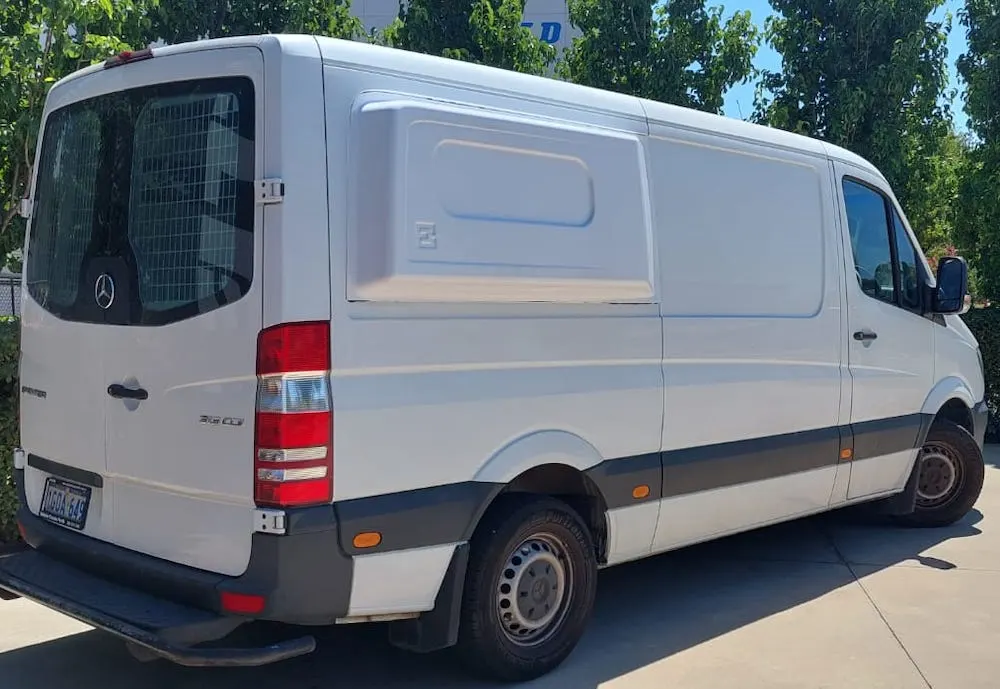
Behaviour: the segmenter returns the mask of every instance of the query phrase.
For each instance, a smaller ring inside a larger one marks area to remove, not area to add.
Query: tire
[[[464,664],[473,672],[494,680],[518,682],[537,678],[555,669],[571,654],[582,636],[592,612],[596,591],[597,566],[593,539],[584,521],[569,505],[551,498],[520,494],[501,497],[491,508],[473,536],[464,592],[457,649]]]
[[[915,469],[919,473],[916,507],[913,513],[900,517],[899,521],[905,526],[934,528],[951,525],[965,517],[977,502],[983,486],[985,469],[982,452],[972,435],[963,427],[945,419],[940,419],[934,422],[920,451]]]

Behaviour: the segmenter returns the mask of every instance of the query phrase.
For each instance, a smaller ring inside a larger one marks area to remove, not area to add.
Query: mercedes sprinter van
[[[984,380],[978,345],[962,320],[968,271],[962,258],[944,258],[933,273],[888,182],[872,165],[843,149],[790,133],[629,96],[447,59],[328,38],[280,35],[203,41],[118,55],[57,82],[47,97],[30,194],[25,255],[20,380],[21,448],[15,454],[20,530],[30,549],[0,561],[0,586],[126,639],[137,656],[193,665],[259,665],[311,652],[310,627],[355,622],[384,622],[393,644],[421,652],[456,646],[478,669],[505,680],[525,680],[550,671],[570,655],[591,616],[598,570],[745,530],[862,503],[906,526],[940,526],[963,518],[983,484]],[[258,647],[234,641],[237,628],[260,621],[286,622],[297,632]]]

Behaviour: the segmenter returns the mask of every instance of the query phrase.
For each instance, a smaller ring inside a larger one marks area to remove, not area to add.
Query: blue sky
[[[961,87],[955,68],[955,62],[967,47],[964,28],[958,21],[957,10],[964,4],[962,0],[946,0],[943,7],[936,13],[935,18],[943,18],[946,12],[950,12],[952,16],[952,30],[948,40],[949,88],[959,88],[959,95],[953,104],[953,113],[956,124],[960,130],[966,129],[966,116],[962,110]],[[727,93],[725,101],[725,114],[732,117],[743,119],[749,118],[753,110],[754,90],[756,86],[752,83],[736,86]],[[754,22],[763,28],[764,20],[772,13],[768,0],[737,0],[725,4],[727,12],[742,10],[750,10]],[[758,68],[770,70],[780,70],[780,56],[769,46],[762,44],[754,61]]]

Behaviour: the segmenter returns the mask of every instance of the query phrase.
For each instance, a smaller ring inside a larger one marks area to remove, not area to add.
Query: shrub
[[[17,540],[15,517],[17,498],[13,480],[13,452],[19,441],[19,415],[18,408],[19,398],[17,381],[20,354],[19,341],[19,321],[11,318],[2,318],[0,322],[0,543]]]
[[[1000,417],[1000,307],[989,307],[973,309],[961,317],[979,341],[982,354],[985,377],[985,398],[991,414],[987,428],[987,438],[994,442],[1000,439],[1000,429],[996,426]]]

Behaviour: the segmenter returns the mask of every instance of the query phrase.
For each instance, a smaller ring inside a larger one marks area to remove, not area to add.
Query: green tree
[[[470,18],[473,40],[481,52],[481,60],[483,64],[515,71],[539,75],[544,74],[556,57],[555,48],[536,38],[528,28],[521,26],[523,15],[523,0],[504,0],[496,7],[488,0],[480,0],[474,5]]]
[[[0,115],[0,259],[19,249],[23,241],[24,223],[17,213],[21,199],[28,191],[34,160],[37,133],[47,92],[54,82],[74,71],[122,50],[140,45],[149,28],[148,12],[156,0],[22,0],[0,4]]]
[[[471,22],[473,0],[409,0],[405,5],[401,0],[398,21],[386,31],[387,41],[395,47],[422,53],[441,56],[449,52],[451,56],[462,54],[466,59],[478,62],[482,60],[482,54],[475,40]],[[488,0],[495,10],[500,0]]]
[[[928,255],[938,257],[946,254],[956,244],[961,205],[960,192],[971,149],[968,138],[958,133],[948,122],[944,133],[937,137],[927,136],[908,136],[905,141],[907,158],[904,162],[905,178],[899,182],[901,186],[897,193],[906,207],[907,216],[918,234],[923,249]]]
[[[954,201],[960,155],[952,134],[947,94],[946,40],[951,18],[933,22],[928,17],[942,5],[942,0],[770,0],[776,14],[767,21],[764,34],[783,59],[782,71],[764,73],[758,89],[756,119],[778,127],[823,139],[853,151],[874,163],[890,181],[922,243],[941,244],[947,242],[955,206],[941,207]]]
[[[534,36],[529,28],[521,26],[525,0],[410,0],[405,6],[401,3],[399,16],[396,22],[382,33],[381,42],[402,49],[477,63],[533,74],[544,74],[555,59],[555,49]]]
[[[283,0],[276,2],[261,2],[257,0],[159,0],[159,8],[153,15],[153,37],[169,43],[175,43],[210,38],[271,33],[304,33],[351,39],[360,37],[364,31],[361,21],[351,13],[351,0]]]
[[[990,299],[1000,299],[1000,0],[967,0],[965,8],[960,14],[968,42],[968,51],[958,59],[958,70],[966,85],[965,111],[968,115],[970,129],[975,135],[974,149],[969,155],[960,191],[961,209],[957,239],[960,249],[975,266],[981,295]]]
[[[752,62],[759,43],[759,34],[748,12],[738,12],[723,22],[723,8],[706,6],[704,0],[667,0],[656,5],[650,0],[569,0],[570,20],[582,33],[567,50],[558,66],[560,76],[581,84],[713,112],[721,111],[725,93],[731,86],[746,81],[753,73]]]

